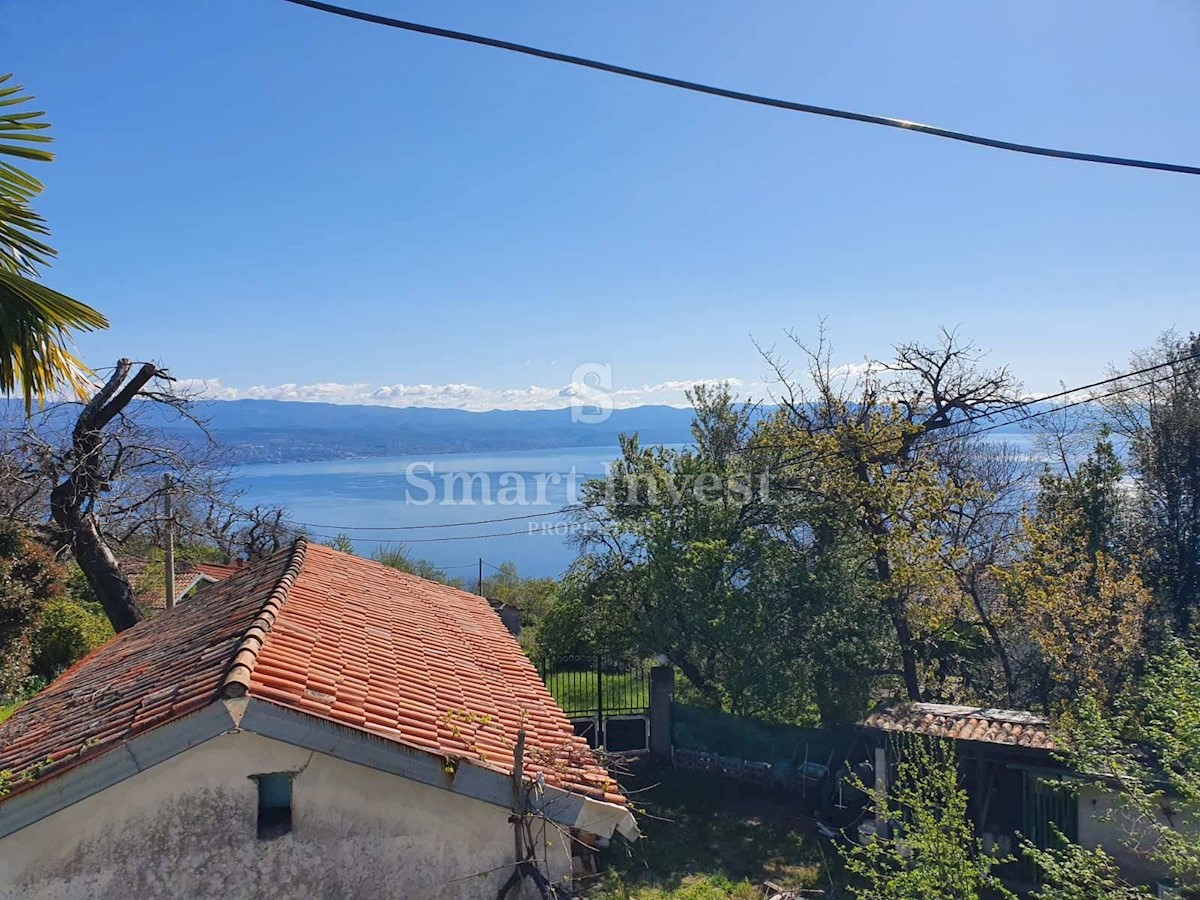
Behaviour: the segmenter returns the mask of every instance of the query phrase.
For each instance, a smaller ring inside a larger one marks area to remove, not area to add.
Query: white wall
[[[248,733],[231,733],[214,738],[0,840],[0,898],[7,900],[155,900],[159,898],[306,898],[394,898],[406,900],[492,897],[513,869],[514,834],[504,809]],[[256,839],[257,789],[250,775],[289,770],[298,771],[293,784],[293,832],[270,841]],[[555,881],[570,872],[569,848],[553,826],[545,826],[545,851]],[[520,896],[534,895],[529,884]]]
[[[1112,792],[1092,784],[1081,784],[1078,790],[1078,838],[1080,845],[1088,848],[1101,847],[1114,858],[1126,877],[1142,883],[1152,883],[1165,874],[1163,868],[1147,857],[1153,846],[1153,832],[1133,818],[1127,809],[1121,806]],[[1165,817],[1161,822],[1166,825]]]

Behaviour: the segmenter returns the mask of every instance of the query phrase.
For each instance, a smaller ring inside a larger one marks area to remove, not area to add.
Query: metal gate
[[[650,681],[649,668],[643,661],[603,656],[571,656],[537,660],[538,671],[550,692],[574,725],[576,733],[584,737],[593,748],[602,746],[610,753],[639,752],[647,750],[649,745],[649,725]]]
[[[1070,843],[1078,842],[1078,795],[1059,776],[1026,769],[1024,775],[1023,834],[1036,846],[1043,849],[1059,845],[1054,833],[1056,828]],[[1038,873],[1027,858],[1023,858],[1027,870],[1024,874],[1029,881],[1037,880]]]

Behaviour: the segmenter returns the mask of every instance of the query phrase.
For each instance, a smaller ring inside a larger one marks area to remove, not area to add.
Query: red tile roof
[[[877,709],[860,722],[861,726],[892,732],[916,733],[959,740],[981,742],[1048,750],[1054,750],[1054,743],[1047,719],[1022,711],[927,703],[905,703]]]
[[[70,669],[0,726],[0,770],[22,771],[50,757],[56,762],[83,758],[226,696],[243,694],[368,732],[410,747],[468,760],[508,774],[518,730],[527,730],[526,771],[541,774],[549,784],[610,802],[625,803],[609,776],[557,706],[531,664],[483,598],[301,540],[295,546],[205,589],[191,600],[125,631]]]
[[[201,584],[219,581],[245,568],[248,564],[243,562],[228,564],[178,562],[175,567],[175,599],[177,603],[194,588]],[[166,607],[164,591],[160,589],[138,592],[137,599],[139,604],[144,610],[162,610]],[[134,558],[123,559],[121,565],[127,576],[136,578],[143,574],[148,564],[145,560]]]
[[[19,773],[48,759],[58,764],[103,749],[207,705],[215,699],[234,650],[281,577],[291,554],[285,551],[201,593],[193,599],[121,633],[85,657],[19,709],[0,728],[0,769]]]
[[[191,570],[207,576],[215,581],[219,581],[236,573],[247,567],[248,563],[240,561],[229,564],[205,563],[196,563],[191,565]]]

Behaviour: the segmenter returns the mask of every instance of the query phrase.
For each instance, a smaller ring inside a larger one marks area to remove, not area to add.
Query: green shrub
[[[11,522],[0,522],[0,702],[16,699],[27,673],[30,650],[30,636],[48,602],[62,593],[63,572],[47,550],[32,540]]]
[[[113,636],[114,631],[99,604],[77,601],[66,596],[52,599],[45,607],[40,624],[31,637],[31,671],[34,676],[50,681],[80,658]]]

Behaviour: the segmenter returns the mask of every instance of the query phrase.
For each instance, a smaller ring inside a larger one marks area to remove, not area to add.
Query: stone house
[[[485,599],[303,541],[206,587],[186,602],[122,633],[76,664],[0,727],[0,899],[291,897],[452,898],[494,897],[523,859],[523,879],[509,897],[536,896],[534,877],[562,883],[571,877],[583,845],[619,833],[636,838],[636,826],[622,794],[559,708]]]

